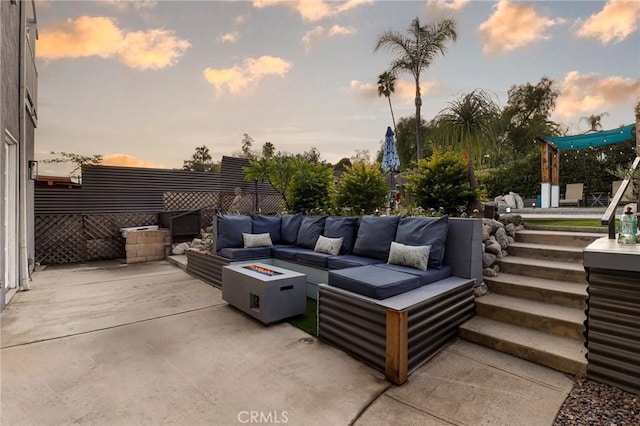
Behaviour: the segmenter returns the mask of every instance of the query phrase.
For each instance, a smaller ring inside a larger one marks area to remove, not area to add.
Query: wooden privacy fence
[[[159,225],[159,214],[166,211],[176,212],[199,211],[202,228],[212,224],[215,213],[228,211],[236,195],[235,188],[241,188],[241,199],[237,206],[240,213],[252,213],[256,211],[256,197],[258,211],[267,214],[277,213],[281,208],[281,197],[270,186],[244,181],[241,167],[248,164],[247,160],[223,156],[222,173],[202,173],[177,170],[144,169],[117,167],[91,166],[83,168],[83,186],[79,189],[61,189],[35,188],[35,221],[34,225],[36,262],[43,264],[64,264],[106,259],[126,258],[125,241],[120,232],[120,228],[153,225]]]

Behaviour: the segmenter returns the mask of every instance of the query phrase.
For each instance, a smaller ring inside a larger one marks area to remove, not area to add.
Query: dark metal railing
[[[601,225],[608,225],[608,239],[615,239],[616,230],[615,225],[615,215],[617,207],[625,193],[631,181],[631,178],[625,178],[615,194],[601,220]],[[630,171],[632,172],[636,170],[640,163],[640,156],[637,156],[633,162]]]

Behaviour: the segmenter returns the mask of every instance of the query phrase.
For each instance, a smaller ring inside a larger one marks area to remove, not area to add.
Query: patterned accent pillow
[[[271,238],[269,233],[254,234],[242,233],[244,244],[244,248],[267,247],[273,246]]]
[[[406,266],[426,271],[428,266],[429,255],[431,249],[431,245],[421,246],[410,246],[395,242],[391,242],[390,252],[387,264],[394,264]]]
[[[343,237],[335,238],[330,238],[322,236],[319,236],[314,249],[315,252],[323,253],[333,255],[335,256],[339,254],[343,241]]]

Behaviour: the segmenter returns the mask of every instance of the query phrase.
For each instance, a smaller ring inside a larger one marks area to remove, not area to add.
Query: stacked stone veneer
[[[499,271],[498,259],[508,256],[507,248],[515,242],[516,231],[524,229],[522,216],[514,214],[500,215],[498,220],[483,218],[483,275],[489,277],[494,277],[498,275]]]
[[[161,230],[138,231],[128,232],[126,239],[126,263],[136,263],[159,260],[166,259],[170,245],[169,229],[159,229]]]

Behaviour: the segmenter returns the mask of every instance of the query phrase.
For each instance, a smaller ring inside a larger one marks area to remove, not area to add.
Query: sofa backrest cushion
[[[400,220],[397,229],[395,241],[402,244],[417,246],[431,245],[429,257],[428,268],[440,268],[443,261],[448,228],[448,221],[449,217],[446,215],[438,218],[418,217],[405,217]]]
[[[319,236],[323,234],[326,216],[304,216],[301,222],[297,238],[296,245],[303,248],[314,249]]]
[[[369,257],[382,260],[386,262],[388,259],[391,242],[394,241],[400,216],[388,216],[384,217],[370,216],[364,216],[361,220],[353,250],[353,254],[358,256]]]
[[[340,254],[350,254],[352,253],[358,226],[358,218],[352,217],[327,217],[325,224],[323,236],[330,238],[343,238]]]
[[[281,232],[280,243],[287,245],[295,245],[297,241],[299,229],[303,218],[303,214],[296,214],[294,215],[285,215],[281,216]]]
[[[225,248],[236,248],[243,247],[244,243],[242,233],[252,233],[252,221],[250,216],[240,215],[217,215],[217,227],[216,250],[221,250]]]
[[[280,244],[281,238],[281,217],[279,216],[256,215],[252,215],[252,233],[257,234],[265,233],[269,233],[271,240],[273,244]]]

